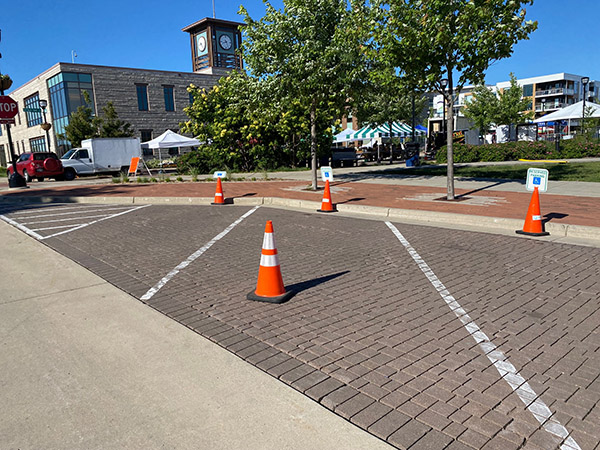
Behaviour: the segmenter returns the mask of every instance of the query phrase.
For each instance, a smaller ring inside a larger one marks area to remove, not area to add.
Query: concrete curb
[[[363,205],[337,204],[337,210],[341,213],[360,217],[383,220],[387,219],[400,222],[416,222],[446,228],[462,228],[472,231],[475,226],[480,231],[492,232],[513,232],[523,227],[523,220],[440,212],[379,207]],[[169,205],[210,205],[214,199],[210,197],[148,197],[66,196],[29,196],[27,197],[0,197],[0,204],[22,204],[77,203],[100,204],[146,204]],[[315,212],[320,208],[321,202],[305,200],[274,197],[239,197],[233,199],[234,205],[241,206],[250,206],[263,205],[278,208],[287,208]],[[555,237],[564,237],[589,240],[600,245],[600,227],[583,226],[548,222],[545,226],[545,230]]]

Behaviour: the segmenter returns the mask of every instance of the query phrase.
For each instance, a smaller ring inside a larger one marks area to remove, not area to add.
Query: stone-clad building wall
[[[46,119],[51,124],[54,117],[48,87],[47,80],[62,72],[92,74],[93,101],[96,112],[100,112],[108,102],[112,100],[119,118],[131,124],[136,137],[141,137],[141,130],[151,130],[153,139],[168,129],[179,130],[179,124],[188,119],[182,109],[190,105],[190,98],[186,88],[191,84],[209,89],[217,83],[221,75],[214,75],[183,72],[175,72],[66,63],[58,63],[24,85],[16,89],[9,94],[19,105],[19,112],[15,125],[11,127],[12,138],[15,145],[15,153],[19,154],[31,150],[29,139],[46,136],[44,132],[38,124],[28,128],[24,105],[24,99],[39,92],[39,98],[48,100]],[[149,111],[139,111],[136,84],[147,85]],[[173,86],[175,111],[165,111],[164,86]],[[3,127],[0,143],[3,147],[7,162],[10,158],[6,131]],[[57,152],[57,141],[53,127],[50,132],[51,138],[51,150]]]

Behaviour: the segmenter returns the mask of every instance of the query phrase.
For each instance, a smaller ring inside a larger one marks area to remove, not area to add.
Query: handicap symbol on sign
[[[533,185],[541,185],[541,177],[534,176],[532,181]]]
[[[329,173],[330,172],[325,171],[324,173],[324,177],[328,178],[330,176]]]

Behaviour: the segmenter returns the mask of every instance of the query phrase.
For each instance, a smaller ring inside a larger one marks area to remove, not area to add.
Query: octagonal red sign
[[[0,96],[0,119],[3,118],[7,119],[12,118],[16,116],[18,112],[18,103],[8,96]]]

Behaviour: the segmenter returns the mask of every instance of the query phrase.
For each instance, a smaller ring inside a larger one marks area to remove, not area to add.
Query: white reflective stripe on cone
[[[322,200],[324,201],[322,202],[326,202],[329,203],[330,201],[331,200],[326,198]]]
[[[272,250],[275,250],[276,248],[275,244],[274,235],[273,233],[265,233],[264,236],[262,249]]]
[[[223,194],[221,193],[215,193],[215,196],[223,196]]]
[[[273,255],[267,255],[261,254],[260,266],[267,267],[274,267],[279,266],[279,261],[278,256],[277,254]]]

